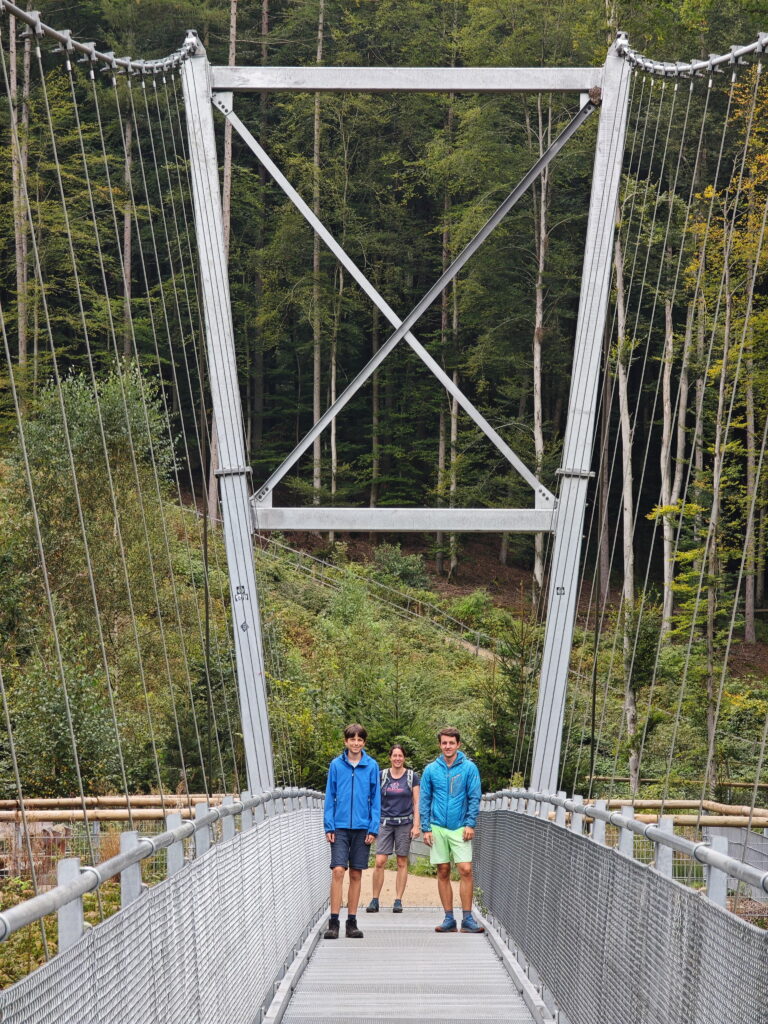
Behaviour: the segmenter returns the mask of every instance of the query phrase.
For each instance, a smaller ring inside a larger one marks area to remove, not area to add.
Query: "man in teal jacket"
[[[457,925],[453,911],[453,891],[450,877],[451,859],[455,862],[460,878],[460,895],[462,906],[461,932],[479,934],[485,930],[472,916],[472,899],[474,888],[472,861],[472,844],[482,791],[479,772],[476,766],[460,749],[460,733],[454,727],[444,727],[438,734],[441,755],[427,766],[421,778],[420,811],[425,843],[430,847],[430,862],[437,866],[438,891],[445,914],[444,921],[434,929],[438,932],[457,932]]]
[[[323,936],[327,939],[337,939],[339,935],[339,922],[344,874],[349,868],[350,877],[347,906],[346,938],[362,938],[363,934],[357,925],[356,915],[361,886],[362,871],[368,867],[370,846],[378,834],[380,821],[380,777],[378,764],[363,751],[368,732],[358,723],[352,723],[344,729],[345,750],[330,762],[324,805],[324,831],[331,848],[330,922]]]

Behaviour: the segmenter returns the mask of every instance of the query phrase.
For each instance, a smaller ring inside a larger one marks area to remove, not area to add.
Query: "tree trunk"
[[[721,491],[725,445],[725,414],[733,298],[730,286],[730,276],[726,257],[724,272],[725,313],[723,331],[723,347],[713,448],[712,491],[712,503],[709,528],[707,532],[704,559],[707,571],[706,639],[707,661],[706,689],[707,693],[707,734],[708,744],[705,777],[706,795],[712,797],[717,783],[715,756],[717,703],[717,685],[715,663],[715,640],[718,599],[719,561],[718,541],[721,506]]]
[[[18,351],[18,363],[20,367],[26,366],[28,357],[27,270],[27,235],[25,206],[23,196],[23,185],[25,168],[26,133],[21,127],[19,121],[17,44],[16,19],[11,15],[9,19],[9,78],[11,125],[12,198],[15,251]],[[22,107],[26,107],[26,94],[28,87],[25,76]],[[13,141],[18,139],[18,149]]]
[[[321,346],[320,287],[320,240],[316,233],[313,240],[313,279],[312,298],[313,342],[313,424],[319,421],[321,414],[321,379],[322,369]],[[320,93],[316,91],[314,103],[313,144],[313,212],[320,217],[320,174],[321,118]],[[321,440],[318,436],[313,443],[313,487],[315,491],[315,504],[319,503],[319,491],[322,484]],[[321,65],[323,57],[325,0],[318,0],[318,12],[316,64]]]
[[[370,507],[375,508],[378,500],[378,489],[380,474],[380,379],[378,370],[372,374],[371,446],[371,464]],[[373,357],[378,352],[380,339],[380,324],[378,307],[374,307],[372,315],[371,344],[371,352]]]
[[[123,214],[123,356],[128,361],[133,355],[132,324],[131,304],[132,298],[132,204],[131,200],[132,192],[131,186],[132,166],[132,122],[130,118],[125,118],[125,151],[124,180],[125,194]]]
[[[444,403],[441,403],[439,415],[438,432],[437,493],[437,507],[442,507],[444,503],[443,494],[445,485],[446,463],[446,420]],[[441,576],[444,572],[444,531],[438,531],[436,535],[436,573]]]
[[[457,488],[458,430],[459,405],[457,400],[452,397],[450,407],[450,507],[454,507]],[[457,353],[459,323],[457,282],[454,277],[452,288],[452,317],[451,321],[452,353]],[[449,543],[450,561],[448,578],[453,579],[458,569],[458,539],[456,533],[449,533]],[[454,368],[452,376],[454,385],[458,388],[459,384],[459,377],[458,370]]]
[[[665,317],[665,334],[662,367],[662,435],[660,457],[660,474],[661,478],[660,505],[667,510],[671,504],[672,484],[672,448],[673,426],[672,389],[671,385],[674,354],[674,337],[672,315],[672,303],[670,298],[666,298],[664,303]],[[662,632],[668,632],[671,625],[673,598],[672,586],[674,575],[673,555],[674,543],[674,522],[670,511],[666,511],[662,516],[663,548],[663,591]]]
[[[610,582],[609,504],[609,485],[610,481],[609,460],[609,445],[611,418],[611,397],[612,383],[610,362],[610,332],[607,328],[604,335],[604,377],[601,402],[600,470],[598,499],[599,504],[598,570],[599,602],[600,610],[595,612],[601,616],[609,600]]]
[[[621,241],[617,235],[615,246],[618,339],[617,364],[617,379],[622,450],[622,513],[623,535],[623,644],[625,687],[624,710],[629,753],[630,794],[637,793],[639,785],[639,750],[637,744],[637,705],[633,676],[634,632],[636,628],[634,602],[634,567],[633,534],[634,523],[631,419],[629,404],[628,372],[631,364],[631,341],[626,334],[626,315],[623,274],[624,268]]]
[[[454,507],[457,487],[457,464],[458,452],[457,448],[458,436],[458,414],[459,408],[457,400],[451,395],[450,402],[450,466],[449,477],[450,507]],[[450,532],[449,537],[449,555],[450,559],[448,576],[449,580],[454,578],[458,568],[458,546],[456,533]],[[459,380],[458,370],[454,369],[452,377],[454,383],[458,388]]]
[[[754,369],[751,348],[746,363],[746,434],[747,506],[748,514],[753,501],[756,487],[755,416],[754,383]],[[755,615],[755,585],[756,563],[754,520],[747,531],[744,573],[745,599],[745,624],[744,637],[745,643],[756,644]]]
[[[329,404],[333,405],[337,396],[337,349],[345,281],[343,268],[338,265],[337,272],[338,278],[330,352],[330,389]],[[336,418],[330,424],[331,488],[331,497],[333,502],[337,489],[338,454],[337,447]],[[335,539],[334,531],[329,531],[329,542],[333,543]]]
[[[224,146],[222,192],[222,211],[224,250],[226,259],[229,253],[231,218],[232,164],[232,125],[227,118],[224,127]],[[237,26],[238,0],[230,0],[229,31],[228,60],[229,66],[234,66],[236,62]]]

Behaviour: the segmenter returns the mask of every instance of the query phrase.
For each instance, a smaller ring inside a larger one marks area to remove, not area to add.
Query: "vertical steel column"
[[[211,100],[210,67],[203,47],[199,44],[194,56],[183,64],[182,73],[202,296],[204,309],[211,394],[219,449],[220,499],[228,565],[239,694],[249,790],[256,792],[274,787],[273,760],[269,728],[260,617],[254,566],[248,481],[241,405],[238,384],[228,276],[224,245],[219,174]]]
[[[608,307],[615,219],[625,141],[630,67],[618,54],[615,43],[609,51],[605,68],[586,238],[568,415],[561,471],[562,482],[556,517],[547,616],[538,699],[530,789],[551,794],[557,789],[566,689],[578,589],[583,524],[590,468],[603,337]]]

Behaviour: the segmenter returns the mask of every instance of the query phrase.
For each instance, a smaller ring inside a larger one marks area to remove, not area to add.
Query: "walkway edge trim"
[[[302,945],[297,951],[293,961],[285,973],[262,1020],[262,1024],[278,1024],[282,1020],[294,991],[327,924],[328,918],[328,910],[324,909]]]
[[[473,908],[473,916],[486,928],[486,935],[518,991],[522,996],[529,1011],[537,1024],[553,1024],[554,1018],[539,992],[518,961],[513,952],[497,929],[485,915],[481,913],[475,904]]]

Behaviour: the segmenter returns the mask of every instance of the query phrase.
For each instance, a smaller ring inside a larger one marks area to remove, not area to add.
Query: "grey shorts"
[[[402,824],[381,824],[376,842],[376,854],[389,855],[394,853],[398,856],[407,856],[410,850],[411,838],[410,833],[413,826],[411,822]]]

